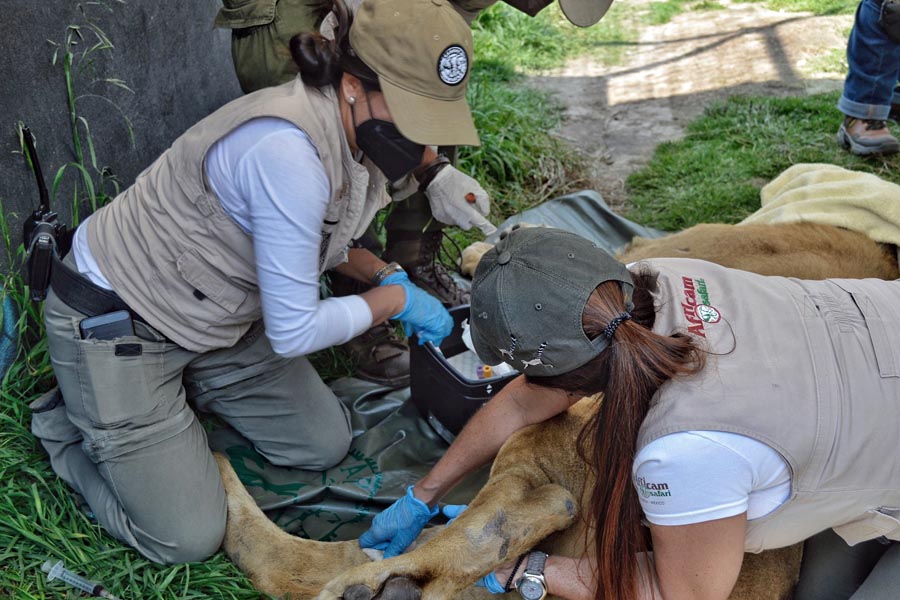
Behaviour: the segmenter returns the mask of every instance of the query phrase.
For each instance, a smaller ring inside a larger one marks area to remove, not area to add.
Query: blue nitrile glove
[[[477,587],[481,587],[486,589],[493,594],[499,594],[506,593],[504,587],[497,579],[494,572],[491,572],[475,582],[474,585]]]
[[[418,536],[430,519],[438,514],[438,508],[431,509],[423,502],[413,496],[413,485],[407,488],[406,494],[374,518],[371,527],[359,539],[360,548],[372,548],[384,550],[384,558],[389,558],[400,555]]]
[[[414,333],[418,335],[419,345],[430,342],[438,346],[450,333],[453,326],[453,320],[446,308],[435,298],[422,289],[412,283],[405,272],[396,272],[385,278],[379,285],[399,285],[404,288],[406,300],[402,311],[390,318],[401,321],[408,337]]]
[[[461,513],[465,511],[468,505],[466,503],[461,505],[445,505],[441,510],[441,512],[448,520],[446,524],[447,525],[451,524]]]

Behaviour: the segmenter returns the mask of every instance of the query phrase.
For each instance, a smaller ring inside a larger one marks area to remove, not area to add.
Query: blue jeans
[[[888,117],[891,103],[900,104],[900,91],[896,88],[900,77],[900,45],[892,41],[884,32],[878,22],[882,8],[881,0],[863,0],[857,9],[855,22],[848,41],[847,54],[849,69],[842,96],[838,103],[838,109],[847,116],[863,119],[884,120]]]

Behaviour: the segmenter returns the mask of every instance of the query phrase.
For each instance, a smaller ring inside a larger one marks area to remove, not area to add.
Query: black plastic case
[[[462,305],[449,310],[454,320],[453,330],[440,346],[439,353],[431,342],[419,347],[416,339],[410,340],[411,399],[423,416],[444,440],[451,443],[470,417],[486,402],[519,373],[515,372],[484,379],[470,379],[459,372],[446,360],[468,350],[462,340],[462,322],[469,317],[469,305]]]

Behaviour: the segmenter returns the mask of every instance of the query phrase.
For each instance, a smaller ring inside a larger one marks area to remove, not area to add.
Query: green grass
[[[825,15],[854,14],[859,2],[856,0],[768,0],[767,5],[774,10],[783,10],[795,12],[810,12],[816,15]]]
[[[780,10],[792,12],[809,12],[817,16],[828,15],[853,14],[858,4],[858,0],[731,0],[732,3],[754,3],[763,4],[773,10]],[[667,23],[675,16],[686,11],[720,10],[726,7],[715,0],[666,0],[661,2],[651,2],[642,15],[642,21],[652,25],[659,25]]]
[[[837,145],[834,136],[842,117],[835,107],[838,94],[825,94],[803,98],[737,97],[710,107],[701,118],[689,125],[684,140],[662,144],[657,150],[648,166],[630,176],[627,182],[631,209],[627,216],[641,224],[674,231],[702,222],[737,222],[759,208],[759,188],[795,163],[830,163],[852,169],[872,172],[889,181],[900,183],[900,157],[863,159],[850,154]]]
[[[497,3],[479,16],[473,26],[476,61],[499,62],[520,71],[529,71],[553,68],[562,65],[567,58],[589,52],[594,59],[607,64],[616,64],[621,61],[624,52],[628,45],[636,40],[637,34],[630,15],[633,9],[622,3],[614,3],[609,11],[599,23],[589,28],[576,27],[567,21],[556,4],[551,5],[532,18],[503,3]]]

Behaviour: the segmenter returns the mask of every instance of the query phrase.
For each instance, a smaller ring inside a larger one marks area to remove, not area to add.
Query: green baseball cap
[[[351,46],[358,57],[376,73],[387,104],[398,130],[407,138],[417,143],[431,145],[479,145],[479,139],[466,99],[466,89],[473,52],[473,39],[468,25],[447,0],[364,0],[355,15],[349,32]]]
[[[633,280],[626,267],[607,252],[588,240],[570,232],[548,228],[528,228],[511,231],[481,258],[473,280],[469,322],[475,349],[480,359],[491,365],[505,362],[527,375],[548,376],[563,374],[585,364],[609,346],[610,340],[602,335],[592,340],[587,337],[582,327],[582,314],[589,296],[598,285],[611,280],[621,282],[626,310],[632,310]]]

